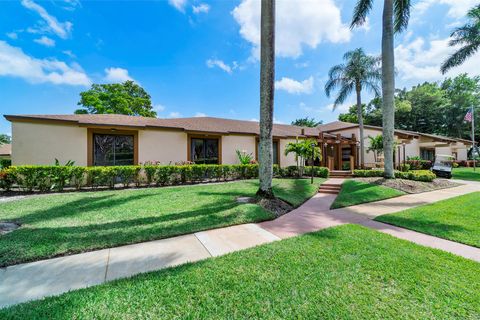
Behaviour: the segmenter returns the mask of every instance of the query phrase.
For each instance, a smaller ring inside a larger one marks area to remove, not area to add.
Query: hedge
[[[395,171],[395,177],[397,178],[410,180],[428,182],[432,182],[436,178],[435,174],[428,170],[415,170],[411,171],[403,172],[399,171]],[[382,170],[354,170],[354,177],[384,177],[384,171]]]
[[[114,166],[104,167],[100,166],[94,167],[66,166],[13,166],[0,170],[0,189],[9,190],[15,185],[20,190],[26,192],[38,191],[42,192],[53,191],[62,191],[66,187],[72,187],[79,190],[85,187],[95,189],[108,187],[112,189],[119,184],[124,187],[135,186],[160,186],[184,184],[198,183],[210,181],[223,181],[258,178],[258,164],[238,165],[155,165],[149,164],[141,166]],[[274,166],[274,177],[296,177],[298,173],[297,167],[293,166],[285,168]],[[327,178],[329,173],[328,168],[314,167],[314,176]],[[311,174],[310,168],[306,169],[305,174]]]

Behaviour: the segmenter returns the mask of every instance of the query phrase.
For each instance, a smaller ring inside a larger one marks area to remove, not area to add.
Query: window
[[[273,143],[273,164],[279,165],[279,142],[278,140],[274,140]],[[257,160],[258,162],[259,148],[259,142],[257,139]]]
[[[219,141],[220,140],[216,139],[191,138],[191,161],[197,164],[219,164]]]
[[[109,166],[130,165],[134,164],[134,135],[120,135],[98,134],[93,134],[93,166]]]
[[[420,151],[420,155],[421,159],[426,160],[428,160],[433,161],[435,157],[435,150],[433,149],[427,149],[421,148]]]

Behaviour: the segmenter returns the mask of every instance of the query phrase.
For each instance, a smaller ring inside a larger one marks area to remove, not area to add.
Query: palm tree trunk
[[[260,130],[259,153],[259,175],[260,185],[256,195],[266,198],[273,198],[272,182],[273,174],[273,146],[272,137],[273,119],[274,97],[275,50],[275,0],[262,0],[261,5],[261,51],[260,94]]]
[[[356,85],[357,105],[357,114],[359,126],[360,136],[360,165],[363,170],[365,163],[364,155],[365,153],[364,138],[364,131],[363,114],[361,98],[361,86],[358,82]]]
[[[394,103],[394,90],[395,86],[394,71],[394,40],[393,17],[393,0],[384,0],[383,19],[382,48],[382,89],[383,111],[383,137],[385,169],[385,178],[394,178],[393,150],[394,140],[394,118],[395,114]]]

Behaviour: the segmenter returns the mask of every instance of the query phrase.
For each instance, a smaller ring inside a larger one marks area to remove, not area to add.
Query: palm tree
[[[275,0],[261,0],[261,53],[260,62],[261,66],[260,77],[260,128],[259,151],[259,189],[256,194],[265,198],[274,198],[272,187],[273,169],[273,146],[272,137],[273,119],[274,97],[275,52]]]
[[[364,158],[365,158],[363,112],[361,94],[363,88],[373,92],[376,96],[380,95],[379,83],[381,79],[380,58],[366,55],[361,47],[346,53],[343,58],[346,63],[337,65],[331,68],[329,72],[329,79],[325,86],[326,95],[330,97],[332,91],[338,88],[339,91],[334,102],[333,108],[336,109],[340,104],[344,103],[346,99],[354,90],[356,94],[356,99],[357,113],[360,132],[360,164],[363,169],[365,163]]]
[[[466,61],[466,59],[476,53],[480,47],[480,5],[473,8],[467,13],[467,17],[469,20],[466,24],[454,30],[451,35],[452,40],[449,42],[449,46],[453,47],[458,45],[462,46],[444,62],[441,67],[441,72],[444,74],[452,68],[460,65]]]
[[[394,94],[395,90],[394,51],[394,34],[403,31],[408,25],[410,14],[410,0],[384,0],[382,23],[383,27],[382,34],[382,89],[383,117],[382,121],[383,127],[384,146],[385,168],[385,178],[394,178],[394,158],[393,154],[394,148],[394,125],[395,119]],[[351,25],[352,28],[364,24],[368,14],[372,8],[374,0],[358,0],[356,7],[355,5],[354,13]]]

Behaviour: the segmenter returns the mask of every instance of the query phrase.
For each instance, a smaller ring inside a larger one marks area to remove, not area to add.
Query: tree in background
[[[471,130],[469,124],[463,121],[465,114],[470,106],[480,104],[480,77],[470,77],[464,73],[454,78],[447,78],[442,83],[428,82],[414,86],[410,89],[396,90],[395,103],[395,128],[406,130],[440,135],[458,138],[471,139],[470,134]],[[364,122],[368,125],[381,126],[382,122],[381,98],[375,98],[363,107]],[[358,123],[355,106],[351,106],[349,113],[339,114],[339,120],[354,123]],[[475,121],[480,124],[480,113],[475,113]],[[480,139],[480,130],[476,139]]]
[[[156,113],[153,109],[150,95],[139,85],[132,81],[127,81],[123,83],[109,84],[93,84],[89,90],[80,93],[81,98],[78,104],[81,108],[76,110],[74,114],[119,114],[135,116],[156,117]]]
[[[9,135],[5,134],[0,134],[0,145],[6,144],[10,144],[11,142],[11,137]]]
[[[329,72],[329,79],[325,86],[325,93],[329,98],[333,90],[338,89],[339,91],[335,99],[333,107],[334,111],[340,104],[343,104],[349,95],[354,92],[356,93],[356,98],[357,120],[359,124],[360,136],[360,164],[363,169],[365,163],[364,158],[365,149],[364,144],[365,142],[364,133],[363,112],[361,94],[363,89],[373,92],[377,97],[380,93],[379,83],[381,79],[380,60],[378,57],[369,56],[364,53],[363,49],[359,48],[345,53],[343,58],[346,63],[337,65],[331,68]]]
[[[395,178],[394,169],[394,136],[395,114],[394,94],[395,92],[395,69],[394,46],[394,34],[402,31],[407,28],[410,15],[410,0],[384,0],[382,24],[382,100],[383,104],[382,108],[383,114],[382,120],[385,164],[385,178]],[[358,0],[355,7],[351,27],[361,26],[365,23],[367,16],[372,8],[373,4],[373,0]]]
[[[467,14],[468,22],[464,25],[457,28],[452,32],[449,46],[454,47],[461,46],[458,50],[449,57],[441,66],[441,72],[444,74],[452,68],[456,67],[462,64],[470,57],[477,52],[480,47],[480,4],[470,10]]]
[[[321,120],[318,121],[313,118],[306,117],[304,118],[300,118],[295,120],[291,122],[291,125],[306,127],[316,127],[319,125],[323,124],[323,121]]]
[[[264,198],[274,198],[272,186],[273,172],[273,139],[272,135],[273,123],[274,97],[275,56],[275,0],[261,0],[261,19],[260,80],[260,122],[259,153],[258,157],[259,163],[259,188],[257,195]]]

